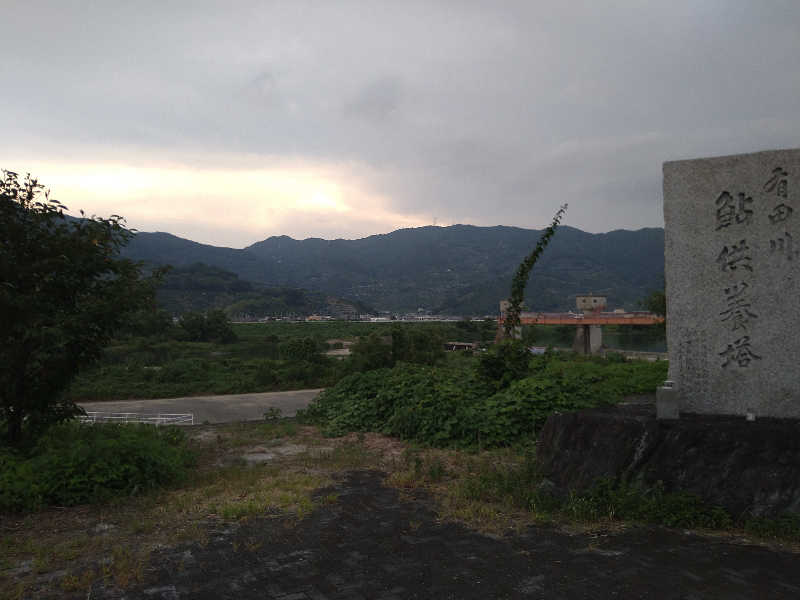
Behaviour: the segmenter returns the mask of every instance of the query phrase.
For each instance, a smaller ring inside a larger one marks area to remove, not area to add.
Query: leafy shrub
[[[353,371],[359,372],[392,367],[394,363],[391,346],[377,332],[373,332],[366,336],[360,337],[357,341],[351,348],[351,357],[349,361],[349,365]]]
[[[185,446],[185,433],[176,427],[154,427],[150,425],[84,425],[73,422],[68,422],[50,428],[28,453],[0,451],[0,510],[17,511],[34,510],[46,505],[72,505],[106,500],[114,496],[138,493],[180,480],[194,458]]]
[[[481,356],[478,365],[478,374],[497,389],[505,388],[513,381],[521,379],[528,374],[531,357],[530,353],[520,340],[510,339],[497,344]]]
[[[397,362],[405,362],[430,365],[435,365],[443,361],[445,356],[444,347],[444,340],[440,332],[416,328],[412,329],[399,326],[394,326],[391,333],[392,343],[392,356],[393,364]]]
[[[281,357],[286,360],[296,361],[319,362],[321,356],[317,344],[313,338],[308,337],[302,338],[294,338],[289,340],[280,346]]]
[[[450,362],[441,368],[401,363],[390,369],[386,368],[350,375],[322,393],[304,414],[305,418],[321,423],[329,434],[371,430],[431,444],[487,447],[509,445],[533,435],[552,412],[594,407],[616,403],[626,395],[652,392],[665,377],[666,363],[624,362],[545,355],[529,359],[528,374],[496,392],[496,382],[484,377],[484,371],[470,368],[468,364]]]
[[[468,369],[439,368],[401,363],[391,369],[379,369],[347,376],[334,386],[322,392],[303,414],[303,418],[324,424],[327,433],[337,435],[351,430],[362,431],[371,430],[439,445],[474,439],[477,434],[474,407],[480,397],[472,370]]]

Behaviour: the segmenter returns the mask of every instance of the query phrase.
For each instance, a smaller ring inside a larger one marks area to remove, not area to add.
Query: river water
[[[629,351],[654,352],[666,352],[667,348],[665,332],[663,327],[656,326],[650,327],[635,327],[609,326],[603,328],[603,345],[608,348]],[[528,343],[539,346],[553,345],[559,347],[571,347],[575,334],[575,326],[535,326],[530,328],[526,327],[524,339]]]

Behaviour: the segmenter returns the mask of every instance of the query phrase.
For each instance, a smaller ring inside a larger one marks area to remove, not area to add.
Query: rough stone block
[[[665,269],[667,297],[667,335],[670,365],[669,376],[679,390],[681,410],[686,412],[784,417],[800,417],[800,377],[796,376],[797,358],[800,354],[800,224],[800,150],[783,150],[664,163]]]
[[[800,420],[764,418],[748,423],[744,418],[718,415],[696,415],[678,420],[657,420],[652,405],[639,404],[550,415],[540,433],[537,456],[541,463],[542,473],[552,484],[557,495],[565,495],[570,491],[585,492],[601,478],[649,487],[660,484],[668,491],[681,491],[695,494],[710,504],[724,507],[735,517],[750,515],[771,516],[800,513]]]

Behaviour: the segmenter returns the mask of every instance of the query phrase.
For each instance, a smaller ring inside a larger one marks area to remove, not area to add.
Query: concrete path
[[[220,423],[256,420],[261,420],[266,410],[273,407],[281,410],[281,416],[295,416],[297,409],[306,408],[322,389],[292,391],[172,398],[82,403],[78,405],[87,411],[109,412],[154,413],[192,413],[196,424],[205,422]]]

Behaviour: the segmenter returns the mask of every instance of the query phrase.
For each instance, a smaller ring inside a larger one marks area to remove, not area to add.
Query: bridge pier
[[[573,351],[580,354],[591,355],[598,354],[602,348],[602,326],[598,325],[581,325],[576,327],[576,332],[575,339],[573,343]]]

